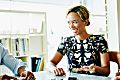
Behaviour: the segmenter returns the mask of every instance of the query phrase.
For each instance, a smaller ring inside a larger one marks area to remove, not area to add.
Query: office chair
[[[118,69],[120,69],[120,52],[116,51],[110,51],[108,52],[109,54],[110,61],[116,62],[118,65]]]

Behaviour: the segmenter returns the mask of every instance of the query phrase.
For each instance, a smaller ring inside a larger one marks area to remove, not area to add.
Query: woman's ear
[[[84,19],[84,24],[87,25],[87,21],[85,20]]]
[[[90,23],[88,19],[87,19],[84,21],[86,26],[88,26]]]

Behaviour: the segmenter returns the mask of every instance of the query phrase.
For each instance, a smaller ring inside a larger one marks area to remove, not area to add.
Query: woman
[[[76,6],[70,9],[67,14],[67,21],[69,25],[70,28],[74,34],[74,36],[66,37],[61,43],[58,48],[56,53],[52,59],[51,59],[49,64],[48,62],[49,68],[48,69],[54,73],[56,75],[65,75],[65,71],[61,68],[57,68],[56,66],[60,61],[63,57],[65,55],[67,55],[69,65],[69,69],[71,72],[75,72],[79,73],[101,75],[108,76],[110,72],[110,65],[109,61],[108,48],[107,43],[103,36],[99,35],[96,35],[88,34],[85,27],[90,25],[89,18],[89,11],[84,6],[80,5],[81,6]],[[51,69],[50,67],[51,65],[52,67]]]

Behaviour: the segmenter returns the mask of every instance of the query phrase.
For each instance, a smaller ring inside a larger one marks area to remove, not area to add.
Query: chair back
[[[120,68],[120,52],[114,51],[110,51],[108,52],[109,54],[110,61],[116,62],[118,65],[119,70]]]

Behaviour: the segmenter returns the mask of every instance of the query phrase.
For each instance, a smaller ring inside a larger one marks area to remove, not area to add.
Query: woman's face
[[[70,12],[67,16],[67,21],[70,28],[74,34],[75,35],[79,35],[83,32],[85,31],[85,21],[82,20],[78,14],[74,12]]]

